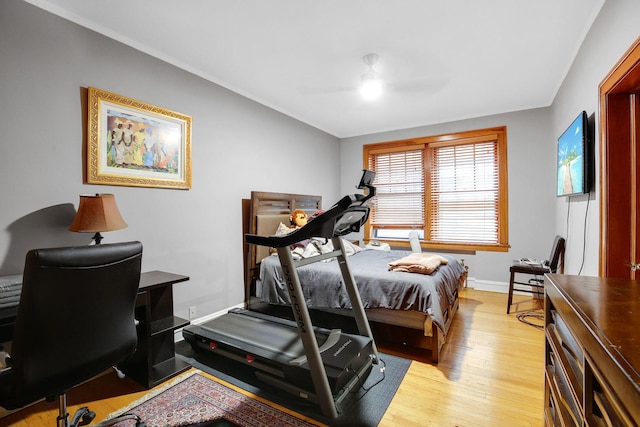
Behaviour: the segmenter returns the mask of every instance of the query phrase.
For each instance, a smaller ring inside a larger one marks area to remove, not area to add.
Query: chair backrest
[[[29,251],[26,256],[21,297],[16,320],[11,348],[12,374],[12,390],[10,404],[19,407],[45,397],[53,397],[117,364],[135,351],[137,340],[134,312],[140,277],[142,246],[140,241],[90,246],[39,249]]]
[[[549,268],[552,273],[556,273],[560,264],[561,258],[562,260],[564,256],[565,244],[565,239],[557,235],[554,240],[554,241],[549,259]]]
[[[414,253],[421,253],[422,249],[420,245],[418,233],[415,231],[410,231],[408,235],[411,247],[411,251]]]

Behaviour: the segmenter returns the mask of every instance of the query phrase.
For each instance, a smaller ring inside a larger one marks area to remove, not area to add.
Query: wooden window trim
[[[506,126],[451,133],[363,145],[363,164],[366,169],[369,164],[369,155],[387,152],[410,150],[418,148],[438,147],[481,142],[491,140],[497,141],[497,156],[499,187],[498,214],[498,242],[494,244],[462,243],[445,243],[421,240],[421,247],[429,249],[461,252],[488,251],[505,252],[509,250],[508,235],[508,186],[507,163],[507,133]],[[409,247],[407,239],[383,239],[375,238],[396,247]],[[429,161],[430,156],[425,155],[425,194],[429,194],[430,179],[428,179],[428,172],[431,168]],[[364,226],[364,238],[365,242],[371,241],[373,235],[370,220]],[[430,212],[425,212],[425,226],[428,216]],[[428,210],[429,203],[425,202],[425,210]]]

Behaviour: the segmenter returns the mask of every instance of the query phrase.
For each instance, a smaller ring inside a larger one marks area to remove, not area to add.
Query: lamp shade
[[[116,205],[114,194],[96,194],[94,195],[80,195],[80,200],[77,213],[69,229],[70,231],[79,232],[95,232],[112,231],[122,229],[128,226],[122,217]]]

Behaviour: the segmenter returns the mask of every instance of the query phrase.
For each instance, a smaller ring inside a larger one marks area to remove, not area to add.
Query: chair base
[[[74,415],[70,423],[68,424],[72,427],[75,427],[81,425],[88,425],[94,420],[96,415],[95,412],[89,410],[88,407],[83,407],[78,409]],[[68,414],[65,413],[65,418],[69,419],[68,418]]]
[[[70,421],[69,420],[69,415],[67,411],[66,394],[62,394],[58,396],[59,410],[59,414],[57,418],[57,427],[76,427],[90,424],[95,418],[96,414],[87,407],[82,407],[78,409]],[[104,427],[111,426],[126,420],[135,420],[136,423],[136,427],[146,427],[146,425],[136,414],[125,414],[93,425],[95,427]]]

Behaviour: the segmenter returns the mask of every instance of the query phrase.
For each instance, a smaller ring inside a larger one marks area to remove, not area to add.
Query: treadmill
[[[310,220],[306,225],[284,236],[272,236],[244,235],[247,243],[276,248],[280,261],[290,298],[294,321],[248,310],[235,309],[217,318],[199,325],[191,325],[183,328],[183,336],[196,352],[211,352],[254,367],[256,378],[319,405],[322,413],[331,418],[337,418],[339,405],[351,391],[360,387],[368,376],[374,364],[378,364],[378,353],[354,278],[350,271],[342,236],[358,231],[368,218],[370,209],[365,203],[375,195],[375,188],[372,184],[375,173],[364,169],[358,188],[368,190],[367,195],[357,194],[345,196],[327,211]],[[338,329],[331,330],[313,326],[310,317],[296,269],[298,267],[336,257],[353,310],[359,334],[347,334]],[[290,248],[293,244],[314,237],[331,239],[334,251],[305,259],[294,260]]]

